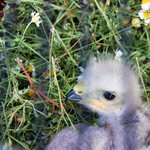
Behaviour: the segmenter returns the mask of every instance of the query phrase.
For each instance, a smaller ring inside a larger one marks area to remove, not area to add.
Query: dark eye
[[[108,100],[113,100],[115,98],[115,94],[114,96],[113,94],[109,92],[106,92],[102,95]]]

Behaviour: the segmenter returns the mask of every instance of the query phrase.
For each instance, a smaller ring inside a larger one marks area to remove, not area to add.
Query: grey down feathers
[[[127,65],[116,60],[110,59],[104,59],[102,60],[94,60],[89,63],[83,73],[83,77],[79,79],[78,83],[69,93],[66,98],[66,99],[71,101],[75,101],[95,112],[100,116],[98,120],[100,126],[96,125],[94,126],[90,126],[83,124],[79,124],[75,125],[76,129],[75,131],[72,127],[66,128],[57,134],[47,147],[46,150],[150,150],[150,112],[147,104],[141,101],[140,88],[137,77],[132,69]]]

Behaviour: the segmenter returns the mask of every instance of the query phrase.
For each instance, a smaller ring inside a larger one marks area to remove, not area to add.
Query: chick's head
[[[78,84],[74,86],[73,90],[67,95],[66,99],[69,100],[77,101],[87,107],[93,111],[99,113],[97,114],[110,115],[108,116],[115,115],[121,115],[126,112],[130,112],[135,110],[140,104],[141,103],[140,94],[140,86],[138,82],[138,79],[131,68],[128,66],[115,60],[109,60],[105,60],[91,61],[86,68],[83,73],[83,77],[79,80]]]

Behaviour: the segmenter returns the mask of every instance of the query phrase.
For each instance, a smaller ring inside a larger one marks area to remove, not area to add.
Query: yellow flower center
[[[52,70],[51,75],[51,77],[54,77],[54,70]]]
[[[144,4],[150,2],[150,0],[142,0],[142,4]]]
[[[30,65],[28,69],[29,72],[32,72],[32,66]]]
[[[141,26],[140,23],[140,19],[138,18],[133,18],[131,22],[132,25],[137,28]]]
[[[143,17],[144,15],[145,20],[146,19],[150,18],[150,17],[148,12],[144,12]]]
[[[117,14],[119,12],[119,8],[116,8],[115,11]]]
[[[35,97],[36,95],[34,91],[35,90],[30,89],[30,90],[28,94],[29,97]]]
[[[39,20],[39,18],[35,16],[32,17],[32,22],[37,23]]]
[[[124,18],[122,20],[122,24],[125,25],[129,23],[129,21]]]

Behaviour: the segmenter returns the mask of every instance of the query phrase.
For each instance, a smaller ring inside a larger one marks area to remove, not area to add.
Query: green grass
[[[64,0],[54,1],[49,1],[39,0],[35,1],[29,0],[28,1],[20,0],[20,5],[15,4],[16,1],[6,1],[10,6],[9,10],[5,10],[5,17],[1,18],[0,27],[0,55],[3,54],[5,59],[0,60],[0,129],[0,139],[4,150],[13,142],[27,149],[41,149],[52,139],[55,134],[65,127],[81,122],[92,124],[96,122],[97,115],[92,113],[75,103],[71,102],[65,102],[65,97],[67,94],[77,82],[76,80],[81,73],[78,67],[84,67],[89,58],[96,55],[107,54],[111,53],[115,56],[115,51],[118,47],[124,53],[123,57],[132,62],[138,69],[143,92],[142,97],[144,101],[149,101],[150,97],[150,82],[149,78],[150,72],[150,27],[145,25],[141,19],[141,28],[136,28],[131,25],[132,18],[138,17],[138,12],[141,8],[141,1],[131,0],[125,5],[118,0],[112,0],[109,6],[106,7],[104,0],[91,0],[89,5],[85,4],[81,1],[66,0],[66,5]],[[41,91],[56,103],[60,105],[60,109],[53,105],[48,101],[41,97],[35,94],[29,95],[31,87],[27,88],[30,84],[22,69],[16,61],[17,56],[22,62],[32,79],[32,80]],[[38,27],[33,23],[29,24],[32,18],[30,14],[35,11],[40,13],[42,22]],[[31,62],[35,66],[36,77],[30,72]],[[43,77],[47,70],[48,76],[48,80]],[[12,69],[18,66],[21,70]],[[54,76],[50,75],[54,70]],[[124,20],[129,23],[123,24]],[[19,94],[20,90],[24,93]],[[49,71],[47,69],[49,64]]]

